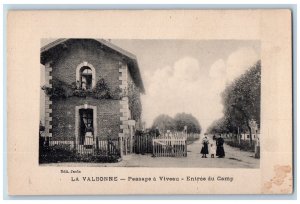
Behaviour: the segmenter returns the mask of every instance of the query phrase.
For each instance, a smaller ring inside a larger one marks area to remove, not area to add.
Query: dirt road
[[[201,140],[198,140],[188,146],[188,152],[187,157],[182,157],[178,158],[174,157],[154,157],[150,154],[145,155],[135,154],[125,155],[121,161],[117,163],[65,163],[47,164],[45,165],[62,166],[88,166],[111,167],[172,167],[189,168],[193,167],[206,168],[259,168],[260,160],[253,157],[253,153],[241,151],[237,148],[231,147],[225,144],[224,147],[226,156],[223,158],[201,158],[200,150],[201,148]],[[210,140],[211,143],[215,141]]]

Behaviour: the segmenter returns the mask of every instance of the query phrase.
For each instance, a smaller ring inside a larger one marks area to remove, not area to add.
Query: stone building
[[[43,88],[46,94],[45,99],[45,137],[51,138],[51,141],[60,141],[60,143],[85,146],[94,146],[97,139],[116,139],[120,137],[129,137],[133,134],[136,124],[140,123],[139,119],[141,107],[131,104],[137,104],[139,101],[132,102],[130,93],[130,89],[136,90],[135,100],[138,100],[141,93],[144,93],[144,87],[136,57],[132,54],[114,45],[108,41],[100,39],[59,39],[41,48],[41,63],[45,69],[45,85]],[[92,138],[90,144],[86,144],[86,137]]]

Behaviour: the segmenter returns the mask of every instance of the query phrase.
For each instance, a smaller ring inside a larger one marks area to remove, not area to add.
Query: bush
[[[112,93],[108,85],[103,78],[100,78],[97,82],[95,87],[91,90],[84,90],[80,88],[76,82],[69,84],[65,82],[55,79],[52,82],[52,87],[47,86],[45,85],[40,88],[44,90],[45,94],[50,97],[57,98],[63,98],[63,99],[74,96],[79,97],[86,97],[90,96],[97,99],[112,99],[119,100],[122,98],[123,94],[123,90],[119,88],[116,88]]]
[[[71,150],[70,145],[62,144],[58,145],[50,146],[43,147],[40,147],[39,160],[40,163],[48,163],[65,162],[72,161],[76,160],[76,152],[73,150]]]
[[[230,146],[238,148],[241,150],[245,151],[254,152],[255,150],[255,146],[254,144],[252,145],[251,146],[249,141],[241,140],[240,142],[242,143],[238,144],[240,143],[236,140],[226,140],[225,138],[225,143]]]
[[[73,91],[72,86],[58,79],[53,79],[52,82],[52,88],[47,86],[46,85],[42,86],[42,90],[44,90],[45,94],[51,97],[56,98],[67,98],[73,95]]]
[[[119,155],[107,155],[100,152],[96,152],[94,155],[90,154],[80,154],[75,151],[77,150],[71,149],[70,145],[64,144],[61,144],[57,145],[44,147],[40,147],[39,159],[39,163],[48,163],[69,162],[88,162],[93,163],[91,162],[100,163],[113,163],[117,162],[120,157]]]
[[[74,96],[80,97],[84,97],[91,96],[92,95],[92,91],[88,90],[84,90],[78,89],[80,90],[74,90],[73,95]]]
[[[110,90],[108,86],[103,78],[101,78],[96,84],[96,85],[93,89],[93,97],[97,99],[107,99],[111,98],[110,94]]]
[[[138,88],[132,83],[130,83],[128,87],[128,92],[123,94],[128,96],[129,109],[131,112],[132,119],[136,120],[134,121],[139,121],[141,117],[142,110],[142,106],[140,96],[140,92]]]
[[[116,163],[120,157],[116,155],[108,155],[98,154],[94,155],[82,154],[83,155],[78,155],[77,160],[76,162],[80,162],[95,163]]]

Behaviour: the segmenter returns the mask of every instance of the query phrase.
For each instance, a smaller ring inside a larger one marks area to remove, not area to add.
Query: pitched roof
[[[125,57],[126,57],[129,62],[128,65],[129,70],[132,76],[133,80],[140,89],[141,93],[145,93],[145,91],[144,87],[139,68],[136,56],[133,54],[115,45],[110,42],[103,39],[91,39],[89,40],[94,40],[103,45]],[[44,64],[45,62],[43,56],[44,56],[53,48],[66,42],[70,40],[75,40],[77,39],[66,38],[63,38],[56,40],[44,46],[40,49],[41,57],[41,63]],[[80,39],[79,39],[77,40],[82,40]]]

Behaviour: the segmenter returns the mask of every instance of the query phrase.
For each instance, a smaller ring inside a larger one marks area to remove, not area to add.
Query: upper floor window
[[[86,62],[83,62],[77,66],[76,73],[76,85],[78,89],[88,90],[92,89],[95,85],[95,68],[90,64]]]
[[[80,80],[81,88],[84,90],[91,89],[92,87],[92,78],[93,80],[92,72],[91,68],[84,66],[86,67],[82,67],[81,71],[80,75],[81,74]]]

